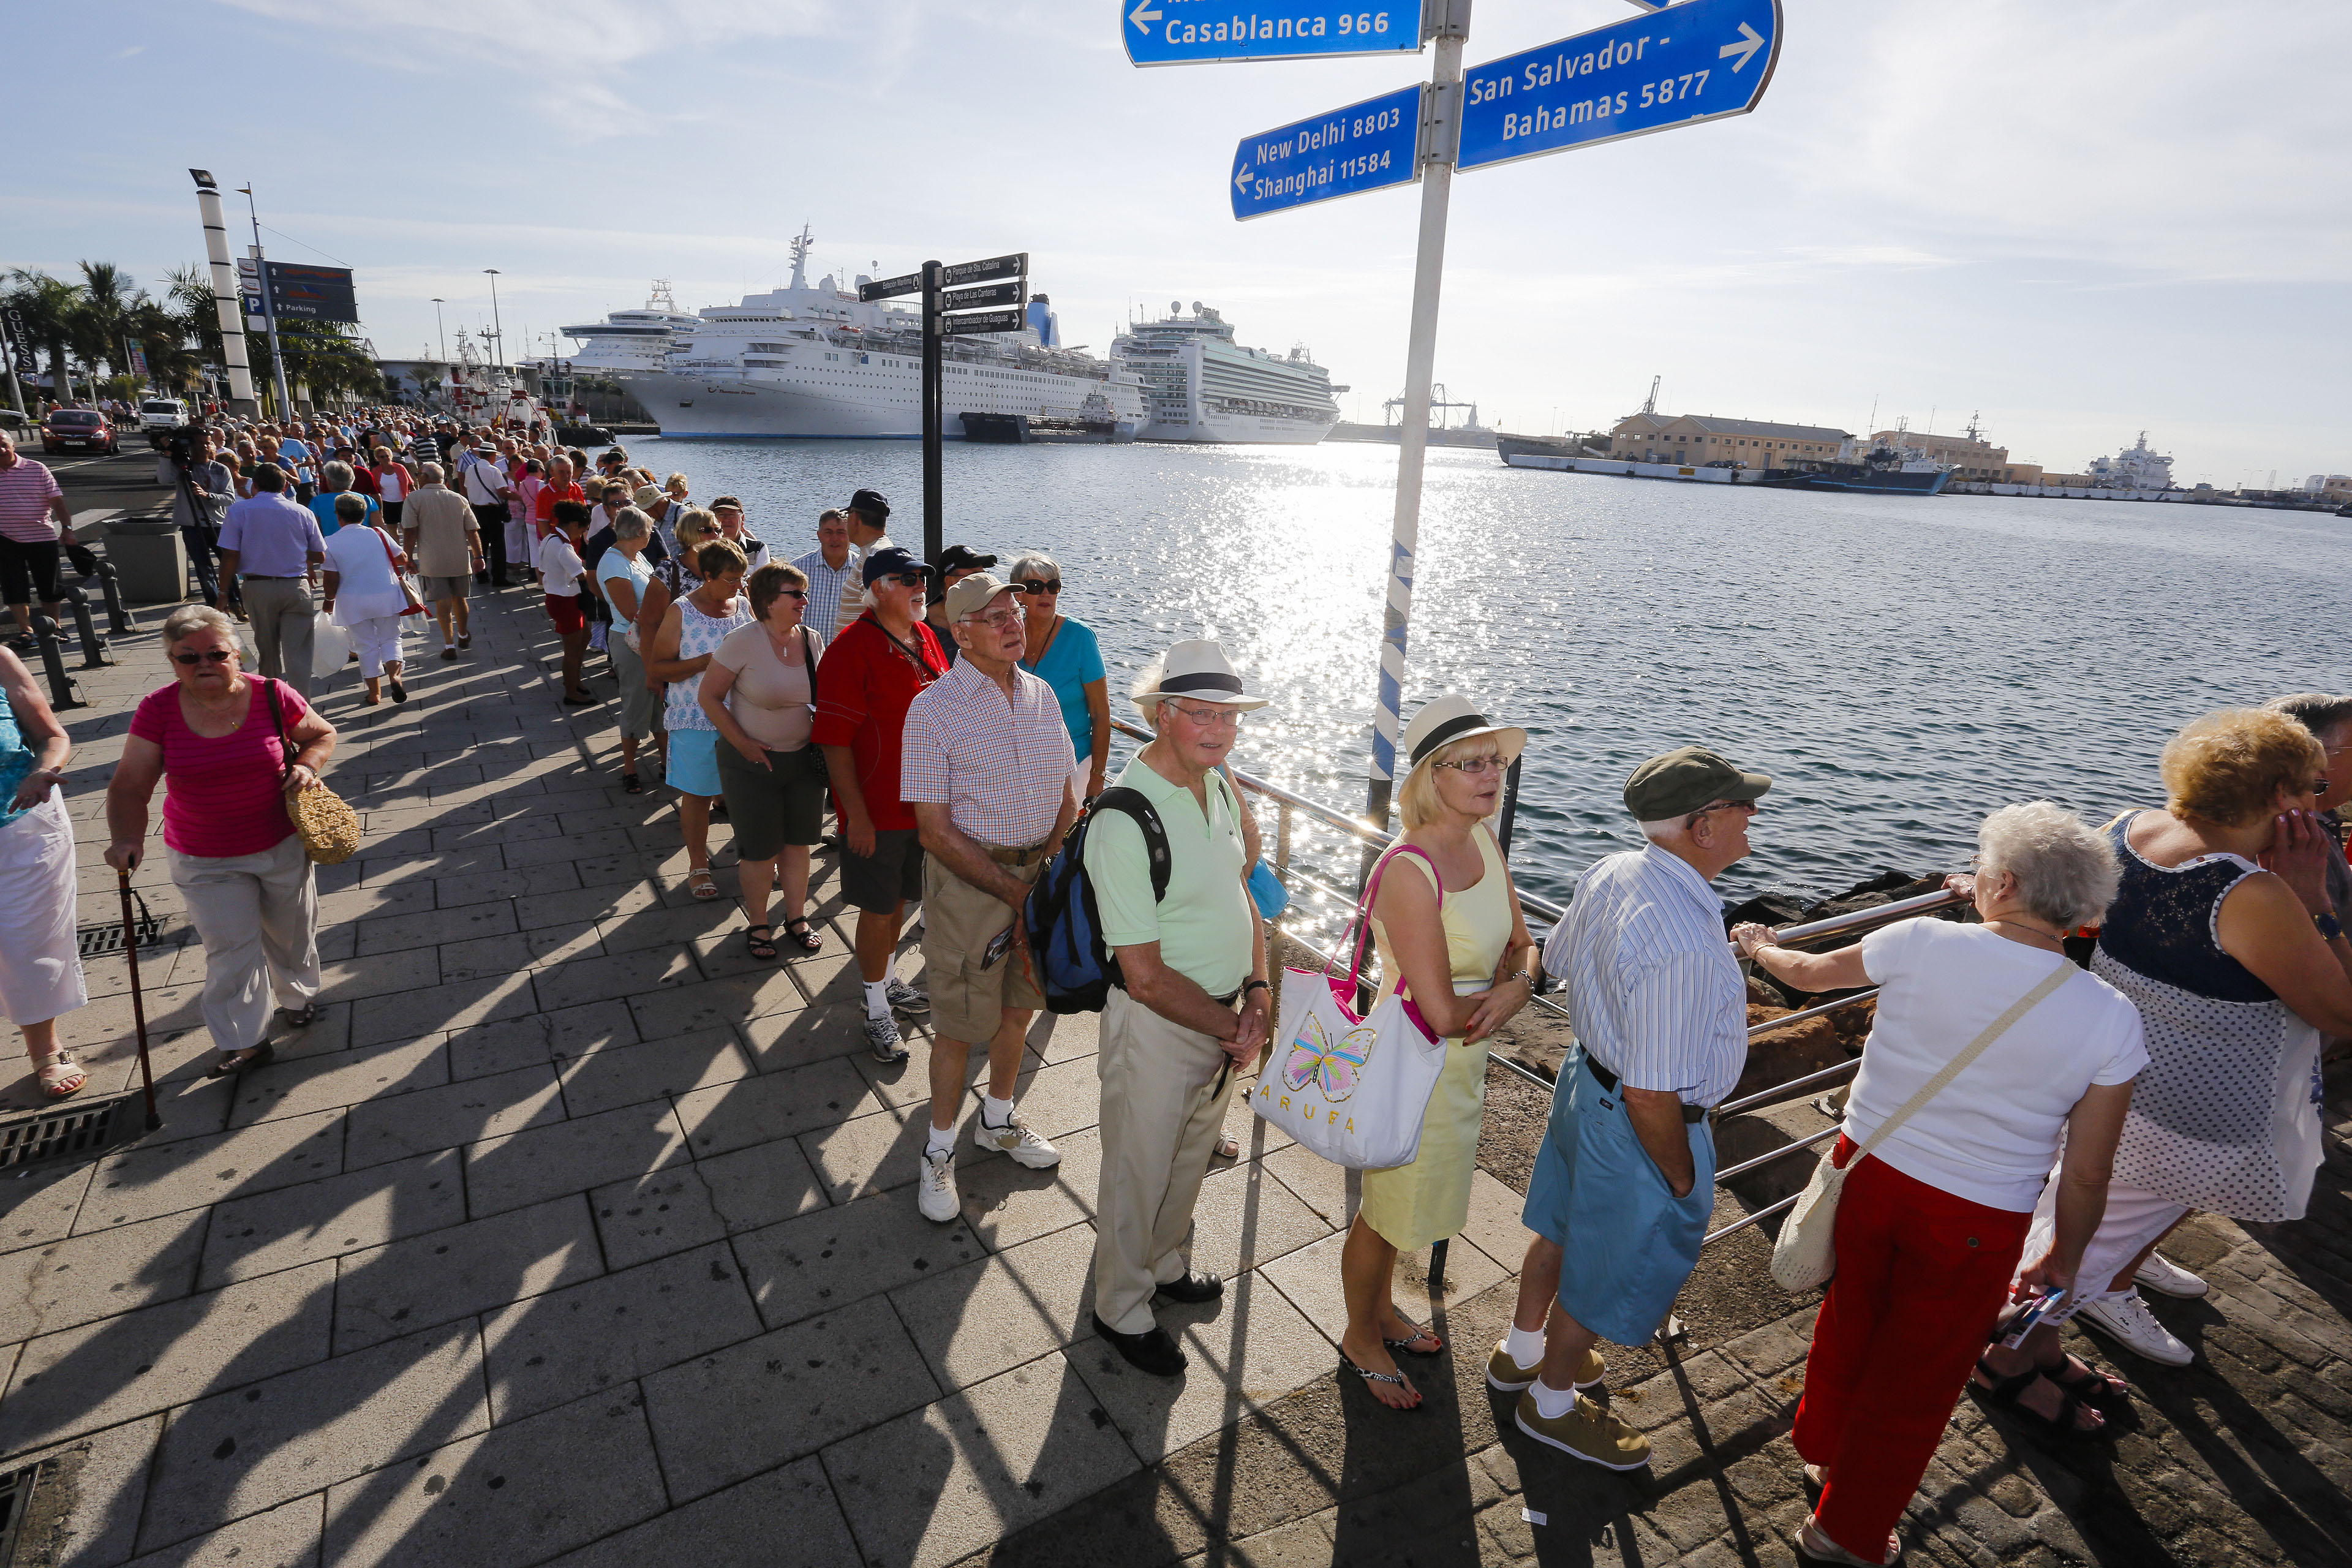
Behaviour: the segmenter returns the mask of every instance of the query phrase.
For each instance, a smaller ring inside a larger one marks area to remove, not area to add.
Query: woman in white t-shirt
[[[382,680],[388,676],[394,702],[404,703],[408,697],[401,679],[400,639],[403,621],[410,602],[399,578],[410,563],[387,531],[367,524],[363,498],[348,491],[335,500],[342,527],[326,540],[323,607],[335,625],[350,630],[367,690],[363,705],[380,704]]]
[[[2105,1426],[2095,1405],[2121,1388],[2064,1353],[2054,1325],[2036,1329],[2017,1352],[1987,1345],[2016,1277],[2021,1286],[2069,1290],[2100,1217],[2134,1079],[2147,1059],[2138,1010],[2105,980],[2075,970],[1863,1160],[1848,1167],[1857,1147],[2017,1002],[2064,966],[2063,936],[2100,919],[2118,887],[2117,858],[2103,837],[2057,805],[2039,801],[1994,812],[1980,826],[1978,875],[1952,882],[1973,895],[1982,925],[1921,918],[1886,925],[1841,951],[1808,954],[1778,946],[1772,931],[1742,924],[1731,935],[1759,967],[1808,994],[1879,985],[1875,1014],[1832,1161],[1848,1171],[1833,1226],[1837,1269],[1818,1318],[1793,1437],[1822,1495],[1798,1544],[1822,1563],[1879,1564],[1895,1554],[1894,1527],[1915,1492],[1974,1363],[1986,1396],[2062,1436],[2092,1436]],[[2035,1206],[2063,1143],[2056,1227],[2049,1250],[2016,1273]]]

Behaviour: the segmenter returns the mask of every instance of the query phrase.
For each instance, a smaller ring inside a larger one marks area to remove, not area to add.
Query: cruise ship
[[[1132,323],[1113,345],[1114,361],[1140,378],[1148,395],[1149,416],[1139,434],[1142,439],[1160,441],[1312,444],[1321,441],[1338,421],[1340,411],[1327,371],[1314,363],[1304,348],[1294,348],[1287,356],[1236,344],[1234,327],[1216,310],[1196,300],[1189,316],[1173,301],[1166,317]]]
[[[562,327],[560,332],[583,345],[562,363],[577,374],[604,374],[625,370],[659,369],[664,363],[675,336],[699,324],[697,316],[677,310],[667,279],[654,279],[646,308],[611,312],[604,321]]]
[[[705,308],[678,336],[664,367],[621,370],[619,378],[668,437],[919,438],[921,434],[919,310],[904,302],[865,303],[829,275],[810,286],[805,270],[813,237],[806,227],[792,243],[793,278],[785,289],[746,297],[736,306]],[[1044,419],[1102,418],[1140,426],[1145,415],[1142,383],[1130,371],[1058,343],[1058,326],[1045,296],[1033,296],[1026,326],[1016,331],[950,338],[944,351],[944,435],[961,440],[965,412],[1025,416]]]

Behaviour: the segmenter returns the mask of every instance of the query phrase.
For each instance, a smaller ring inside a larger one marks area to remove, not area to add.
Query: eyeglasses
[[[2329,791],[2331,780],[2326,776],[2322,775],[2315,780],[2305,793],[2315,795],[2324,795]]]
[[[1162,705],[1202,727],[1213,729],[1237,727],[1240,716],[1239,710],[1222,707],[1205,710],[1195,710],[1172,701],[1165,701]]]
[[[1010,608],[989,614],[963,616],[965,624],[982,624],[999,630],[1007,629],[1021,624],[1023,618],[1018,612]]]
[[[1698,819],[1712,813],[1722,811],[1738,811],[1753,815],[1761,808],[1755,801],[1714,802],[1690,814],[1685,820],[1685,826],[1695,826]]]
[[[201,652],[176,654],[171,656],[174,662],[184,667],[194,668],[202,663],[221,664],[237,657],[236,650],[229,649],[208,649]]]
[[[1486,756],[1446,762],[1446,760],[1431,763],[1433,768],[1448,768],[1456,770],[1466,775],[1478,775],[1504,769],[1507,765],[1499,756]]]
[[[1032,595],[1058,595],[1062,588],[1061,579],[1056,578],[1052,580],[1026,579],[1013,584],[1018,591]]]

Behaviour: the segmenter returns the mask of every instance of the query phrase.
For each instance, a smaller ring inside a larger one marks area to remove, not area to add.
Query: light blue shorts
[[[707,797],[720,796],[723,791],[717,763],[718,733],[713,730],[672,730],[668,736],[665,782],[678,792]]]
[[[1557,1294],[1559,1306],[1581,1325],[1619,1344],[1639,1345],[1663,1322],[1695,1265],[1714,1205],[1715,1152],[1710,1126],[1703,1121],[1686,1125],[1696,1177],[1690,1195],[1677,1200],[1636,1135],[1618,1094],[1605,1089],[1591,1074],[1580,1047],[1563,1062],[1523,1212],[1528,1228],[1564,1247]]]

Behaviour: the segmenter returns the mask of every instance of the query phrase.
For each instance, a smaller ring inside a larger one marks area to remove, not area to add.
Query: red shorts
[[[580,595],[547,594],[544,597],[547,612],[559,633],[569,634],[584,630],[587,625]]]

